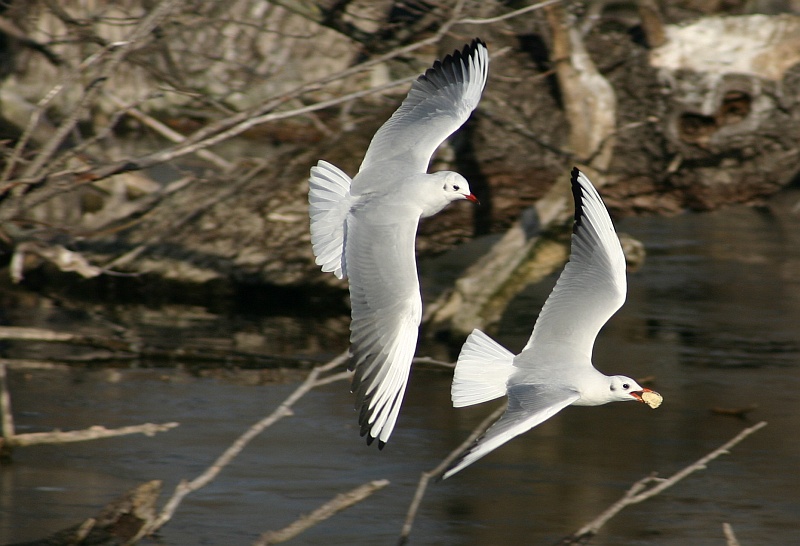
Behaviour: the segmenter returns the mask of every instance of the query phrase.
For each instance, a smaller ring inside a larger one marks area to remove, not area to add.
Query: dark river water
[[[709,214],[623,220],[617,227],[644,242],[648,253],[644,266],[630,275],[628,301],[600,334],[593,359],[601,371],[650,379],[665,401],[656,411],[639,404],[614,404],[592,408],[569,408],[444,482],[430,485],[414,524],[410,545],[550,545],[575,531],[615,502],[633,482],[653,472],[667,477],[720,446],[744,428],[764,419],[769,424],[708,466],[648,501],[626,508],[602,528],[594,545],[724,545],[723,523],[729,522],[742,545],[800,544],[800,217],[792,208],[800,194],[787,192],[771,200],[769,209],[733,208]],[[198,370],[178,360],[170,365],[90,368],[10,369],[9,378],[18,432],[177,421],[180,427],[153,437],[131,436],[80,443],[17,449],[11,464],[0,466],[0,543],[32,540],[83,521],[125,491],[146,480],[163,479],[166,498],[180,480],[197,477],[245,428],[269,413],[295,389],[303,375],[298,370],[236,373],[220,363]],[[458,409],[449,406],[449,373],[421,368],[414,370],[401,418],[390,443],[382,452],[362,444],[347,383],[339,381],[311,391],[295,405],[295,414],[265,430],[210,486],[188,496],[155,542],[165,545],[248,545],[264,531],[281,528],[339,494],[370,480],[388,479],[390,486],[299,536],[292,544],[395,544],[421,472],[434,468],[497,404]],[[142,334],[174,345],[203,338],[216,347],[254,348],[281,357],[322,362],[345,349],[347,320],[340,316],[219,316],[199,307],[165,310],[130,304],[73,311],[67,303],[5,294],[17,307],[3,309],[3,324],[99,333],[134,320]],[[555,277],[520,294],[493,333],[515,353],[525,344],[541,304],[554,283]],[[65,347],[7,343],[0,354],[8,358],[41,359]],[[444,357],[453,349],[425,341],[418,354]],[[716,414],[714,408],[743,408],[758,405],[745,419]]]

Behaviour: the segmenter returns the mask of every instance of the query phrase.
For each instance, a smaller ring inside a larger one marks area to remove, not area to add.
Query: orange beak
[[[477,205],[480,205],[480,203],[478,199],[474,194],[470,193],[470,194],[464,197],[468,200],[469,200]]]

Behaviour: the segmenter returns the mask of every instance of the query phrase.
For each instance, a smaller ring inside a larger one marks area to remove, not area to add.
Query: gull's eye
[[[625,383],[622,385],[623,389],[628,390],[630,387],[628,383]]]
[[[454,185],[453,188],[454,191],[458,191],[460,189],[458,185]]]

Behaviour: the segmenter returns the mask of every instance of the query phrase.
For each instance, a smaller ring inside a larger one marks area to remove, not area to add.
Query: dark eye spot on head
[[[454,185],[453,187],[454,191],[458,191],[460,189],[458,185]]]
[[[615,391],[615,388],[613,384],[611,386],[610,384],[610,389],[611,391]]]
[[[624,383],[623,385],[623,389],[628,390],[630,387],[628,383]]]

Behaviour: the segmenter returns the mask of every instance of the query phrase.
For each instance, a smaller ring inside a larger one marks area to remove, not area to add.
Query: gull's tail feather
[[[513,365],[514,355],[480,330],[474,329],[463,346],[456,365],[451,391],[451,396],[454,408],[472,405],[495,399],[506,394],[508,378],[515,369]]]
[[[318,265],[322,266],[322,271],[332,272],[340,279],[346,277],[346,268],[343,251],[346,239],[346,216],[350,206],[350,177],[333,165],[321,160],[311,170],[309,181],[309,211],[312,248]]]

